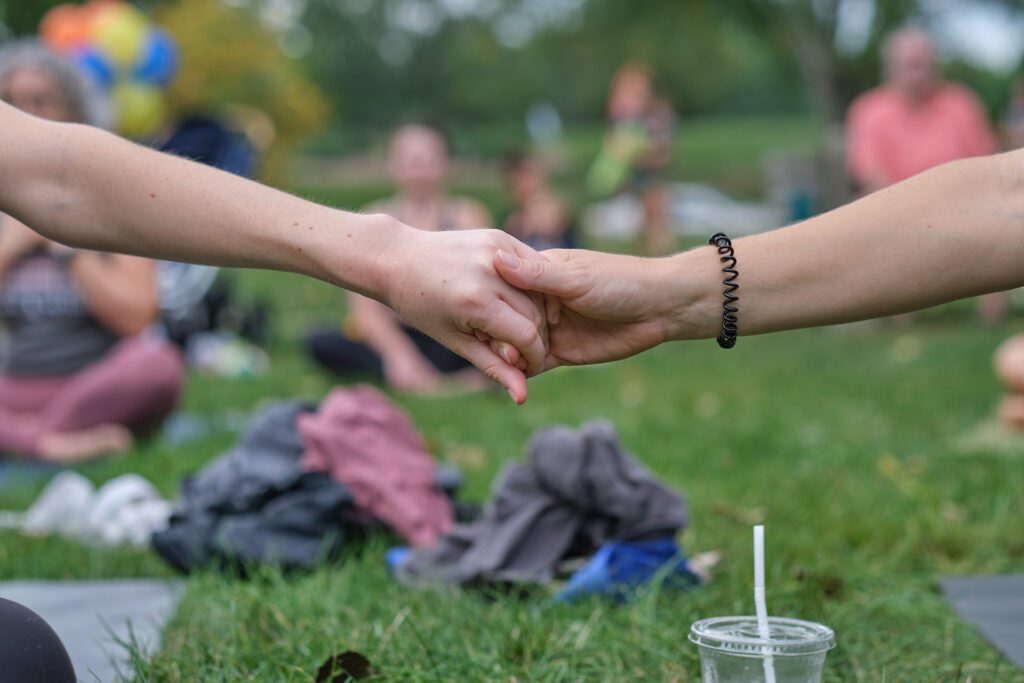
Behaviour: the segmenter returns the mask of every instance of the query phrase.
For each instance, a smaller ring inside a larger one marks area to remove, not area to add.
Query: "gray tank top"
[[[34,377],[43,376],[65,376],[79,371],[99,360],[119,341],[119,336],[106,328],[90,313],[74,281],[64,266],[44,250],[27,255],[10,269],[0,289],[0,316],[6,329],[5,353],[1,354],[0,372],[10,376]]]

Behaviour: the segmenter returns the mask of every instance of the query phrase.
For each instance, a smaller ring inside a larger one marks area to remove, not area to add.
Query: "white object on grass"
[[[0,511],[0,528],[18,529],[27,534],[37,536],[55,534],[78,539],[84,542],[104,546],[129,544],[139,546],[147,545],[152,533],[166,528],[172,511],[172,503],[161,498],[156,488],[140,475],[126,474],[109,481],[97,489],[90,480],[73,471],[65,471],[55,476],[26,512]]]
[[[756,614],[760,638],[764,641],[768,641],[771,637],[768,620],[766,604],[765,575],[764,548],[764,525],[757,525],[753,527],[754,535],[754,593]],[[775,683],[775,676],[773,658],[769,650],[765,655],[763,660],[766,683]]]

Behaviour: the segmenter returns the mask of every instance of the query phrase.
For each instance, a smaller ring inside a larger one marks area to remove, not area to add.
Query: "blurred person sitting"
[[[372,299],[356,294],[350,294],[350,313],[344,331],[324,330],[313,332],[307,339],[310,354],[320,364],[338,375],[379,377],[396,390],[428,395],[438,393],[449,387],[473,390],[486,387],[490,381],[467,361],[431,338],[404,324],[391,309]],[[472,200],[449,195],[446,186],[448,155],[445,139],[436,129],[420,124],[407,124],[396,130],[391,139],[389,155],[389,170],[397,186],[397,194],[367,208],[371,212],[388,214],[413,227],[427,231],[441,231],[478,228],[492,224],[485,207]]]
[[[145,333],[159,316],[154,264],[151,260],[114,254],[79,251],[53,243],[14,219],[0,214],[0,318],[7,333],[0,373],[0,452],[21,454],[53,461],[74,461],[125,448],[132,444],[132,430],[154,425],[174,407],[182,384],[183,368],[179,353],[170,343]],[[96,110],[89,84],[73,65],[31,40],[0,49],[0,98],[31,114],[56,121],[93,123]]]
[[[516,150],[507,153],[502,160],[503,179],[512,207],[503,225],[510,234],[538,251],[554,248],[575,248],[574,218],[567,204],[549,187],[544,167],[540,160],[528,153]]]
[[[627,62],[614,74],[609,91],[607,110],[609,125],[600,154],[591,169],[588,182],[593,192],[622,189],[637,196],[642,201],[644,216],[644,236],[648,252],[652,254],[666,254],[675,250],[676,242],[671,230],[669,211],[669,196],[665,183],[672,156],[675,116],[668,102],[657,96],[649,66],[639,62]]]
[[[849,176],[858,193],[870,193],[906,179],[941,164],[963,158],[987,155],[996,152],[996,143],[984,109],[976,96],[967,87],[941,80],[932,39],[926,31],[915,26],[895,31],[886,40],[882,54],[885,72],[885,83],[859,96],[852,104],[847,115],[847,163]],[[1008,297],[1004,294],[993,294],[980,298],[979,313],[984,320],[992,321],[1002,317],[1008,308]]]

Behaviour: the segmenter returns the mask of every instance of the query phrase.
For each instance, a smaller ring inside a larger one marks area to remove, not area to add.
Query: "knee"
[[[182,389],[185,375],[185,364],[180,350],[170,342],[158,339],[138,340],[138,347],[133,353],[136,366],[139,370],[140,381],[144,382],[149,394],[159,399],[160,403],[170,409],[175,405]]]
[[[1024,335],[1017,335],[1007,340],[999,347],[994,356],[993,362],[996,373],[1004,388],[1014,393],[1024,393]]]

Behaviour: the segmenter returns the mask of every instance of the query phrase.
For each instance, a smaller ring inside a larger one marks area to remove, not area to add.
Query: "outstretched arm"
[[[404,318],[456,351],[508,388],[518,403],[526,399],[525,373],[493,353],[481,337],[504,341],[521,351],[532,371],[539,368],[545,353],[543,319],[529,298],[497,278],[492,265],[493,252],[504,248],[528,256],[526,248],[497,231],[471,231],[455,235],[421,233],[383,215],[360,215],[333,210],[190,161],[154,152],[93,128],[42,121],[0,103],[0,209],[53,240],[91,249],[210,264],[278,269],[306,274],[375,298],[395,308]]]
[[[739,272],[739,336],[853,321],[907,312],[956,299],[1024,286],[1024,150],[998,156],[955,161],[798,225],[733,241]],[[560,298],[562,306],[559,322],[550,330],[552,355],[546,365],[602,362],[631,355],[667,340],[712,338],[721,331],[722,275],[717,253],[708,246],[663,259],[645,259],[588,252],[547,251],[547,262],[519,259],[499,254],[494,264],[511,284]]]

